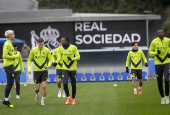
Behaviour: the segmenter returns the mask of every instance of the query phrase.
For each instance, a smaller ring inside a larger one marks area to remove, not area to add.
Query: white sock
[[[46,98],[42,96],[42,98],[41,102],[44,102],[45,99]]]
[[[165,96],[165,98],[169,98],[169,96]]]
[[[59,90],[60,91],[62,91],[60,87]]]
[[[5,97],[5,101],[8,101],[10,99],[6,98]]]
[[[36,96],[39,96],[39,93],[36,93]]]
[[[137,91],[135,87],[134,89],[134,92]]]
[[[63,90],[63,93],[65,93],[65,90]]]
[[[162,99],[165,99],[165,97],[162,97]]]
[[[75,101],[75,98],[71,98],[74,99]]]
[[[140,85],[138,89],[141,89]]]
[[[71,96],[67,97],[67,98],[71,98],[69,97]]]

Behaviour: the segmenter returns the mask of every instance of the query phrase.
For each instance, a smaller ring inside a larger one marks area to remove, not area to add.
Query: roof
[[[43,22],[66,22],[83,21],[109,21],[118,20],[116,21],[123,20],[157,20],[161,19],[161,15],[143,14],[110,14],[104,13],[106,14],[100,13],[72,13],[72,10],[68,9],[55,9],[49,10],[35,10],[17,11],[0,11],[0,23],[26,23]]]

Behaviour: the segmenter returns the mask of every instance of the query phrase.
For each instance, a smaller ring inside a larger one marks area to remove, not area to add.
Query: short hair
[[[69,38],[67,37],[63,37],[61,38],[65,38],[66,41],[69,42]]]
[[[36,41],[39,43],[45,42],[44,41],[44,39],[42,38],[40,38]]]
[[[26,42],[22,43],[27,45],[27,43]]]
[[[8,38],[8,36],[14,32],[13,30],[6,30],[4,35],[6,35],[4,36]]]
[[[139,46],[139,43],[138,42],[132,42],[132,46],[133,46],[137,43]]]
[[[17,47],[17,44],[15,43],[14,42],[13,47]]]
[[[163,29],[158,29],[157,32],[157,34],[159,30],[162,30],[164,33]]]

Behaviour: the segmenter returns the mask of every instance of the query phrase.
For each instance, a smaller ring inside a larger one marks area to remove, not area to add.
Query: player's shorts
[[[56,69],[56,75],[57,79],[63,79],[62,74],[62,70],[58,69]]]
[[[36,84],[40,83],[44,81],[47,81],[48,83],[48,71],[46,70],[44,71],[34,71],[34,83]]]
[[[70,76],[71,82],[72,83],[76,83],[76,70],[74,71],[63,70],[62,73],[64,77],[63,79],[63,83],[66,84],[68,83],[68,80]]]
[[[142,70],[131,69],[131,74],[132,78],[137,76],[138,79],[142,79]]]

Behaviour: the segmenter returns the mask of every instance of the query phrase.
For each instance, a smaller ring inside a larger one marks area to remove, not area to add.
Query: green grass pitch
[[[157,84],[156,80],[152,80],[150,81],[144,81],[142,89],[144,94],[140,95],[134,95],[131,81],[117,82],[101,82],[77,83],[76,105],[65,105],[66,98],[57,98],[58,89],[56,84],[47,84],[47,95],[45,101],[46,106],[41,106],[40,103],[36,104],[35,102],[35,98],[34,85],[29,85],[25,86],[21,85],[21,90],[20,99],[16,99],[15,88],[12,88],[10,102],[16,107],[10,108],[2,104],[4,97],[4,93],[5,85],[0,85],[0,100],[1,98],[0,105],[0,115],[162,115],[170,114],[170,105],[161,105],[161,98],[158,91]],[[69,83],[70,95],[71,93],[71,84]],[[117,84],[117,87],[112,85]],[[137,82],[137,88],[138,86],[138,80]],[[41,101],[41,94],[40,99]]]

